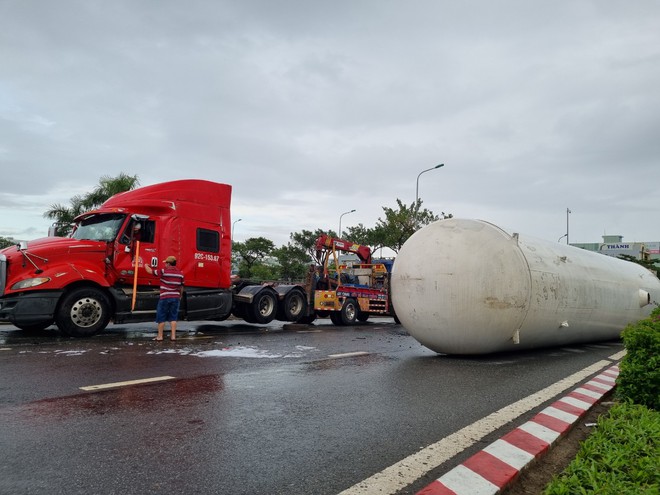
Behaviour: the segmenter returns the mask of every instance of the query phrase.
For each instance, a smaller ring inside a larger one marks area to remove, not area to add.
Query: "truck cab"
[[[230,276],[231,259],[230,218],[231,186],[202,180],[180,180],[145,187],[113,196],[98,209],[76,217],[74,230],[68,238],[48,237],[0,250],[0,321],[8,321],[20,328],[28,330],[43,329],[55,323],[63,333],[73,336],[92,335],[102,330],[111,320],[116,323],[154,320],[159,293],[159,280],[144,270],[145,264],[157,268],[167,256],[176,255],[185,277],[185,288],[181,306],[181,316],[190,319],[224,319],[231,313],[233,304]]]

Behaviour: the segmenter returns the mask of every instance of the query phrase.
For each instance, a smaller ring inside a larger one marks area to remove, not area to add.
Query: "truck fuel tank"
[[[648,316],[660,297],[660,281],[652,272],[637,264],[570,246],[534,238],[501,228],[485,221],[453,218],[436,222],[417,231],[401,248],[393,268],[391,284],[393,305],[402,324],[411,335],[425,346],[439,353],[458,354],[478,354],[617,339],[626,325]]]

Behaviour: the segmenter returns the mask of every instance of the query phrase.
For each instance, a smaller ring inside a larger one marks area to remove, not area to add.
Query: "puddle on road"
[[[308,353],[318,351],[316,347],[300,346],[295,346],[295,350],[284,353],[277,353],[252,346],[237,346],[235,347],[229,346],[224,348],[201,351],[197,351],[190,349],[167,349],[160,351],[150,351],[146,354],[158,355],[163,354],[172,354],[187,355],[204,358],[211,357],[224,357],[247,358],[263,359],[286,358],[298,358],[305,357]]]

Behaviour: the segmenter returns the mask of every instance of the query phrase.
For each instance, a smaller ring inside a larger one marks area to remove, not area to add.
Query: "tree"
[[[14,240],[10,238],[0,237],[0,249],[3,249],[17,244],[17,241]]]
[[[374,238],[373,233],[373,229],[369,229],[365,227],[362,223],[355,226],[351,226],[346,229],[346,240],[363,245],[369,246],[373,247]]]
[[[233,247],[234,252],[240,257],[239,268],[239,275],[243,278],[249,278],[253,276],[253,268],[258,265],[263,264],[266,257],[271,254],[275,247],[272,241],[263,237],[249,238],[242,242],[234,242]]]
[[[275,249],[272,254],[277,259],[280,269],[279,278],[283,280],[301,280],[305,278],[308,272],[309,266],[312,260],[305,249],[291,243],[286,244],[288,245]]]
[[[420,210],[422,200],[418,199],[416,203],[414,202],[409,206],[404,204],[401,200],[397,198],[397,203],[398,209],[383,207],[385,215],[385,219],[379,218],[377,223],[372,232],[371,245],[374,249],[381,247],[386,247],[391,249],[397,253],[408,238],[417,230],[422,226],[427,225],[440,219],[440,216],[434,214],[432,211],[425,209]],[[442,218],[451,218],[452,214],[445,214],[443,211]]]
[[[325,233],[331,237],[336,237],[336,233],[332,230],[326,231],[319,229],[315,231],[302,230],[301,232],[291,233],[290,237],[293,242],[293,246],[304,251],[310,261],[320,262],[316,255],[316,239]]]
[[[84,195],[79,195],[73,196],[70,200],[70,206],[66,206],[61,204],[53,204],[42,216],[53,220],[56,227],[56,235],[65,236],[71,232],[74,219],[79,215],[85,212],[96,208],[100,206],[108,199],[118,193],[128,191],[133,189],[139,185],[139,180],[137,175],[133,176],[128,175],[122,172],[116,177],[102,176],[97,187],[91,192]]]

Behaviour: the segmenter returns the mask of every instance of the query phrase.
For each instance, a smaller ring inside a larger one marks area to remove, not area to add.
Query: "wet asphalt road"
[[[311,326],[273,324],[259,327],[229,321],[220,323],[180,322],[177,342],[153,342],[154,328],[150,324],[117,325],[91,339],[64,339],[54,330],[30,336],[10,326],[0,326],[0,494],[336,494],[467,425],[623,349],[619,342],[482,357],[441,357],[421,346],[388,318],[352,327],[338,328],[323,321]],[[80,387],[170,376],[162,381],[87,391]],[[449,467],[441,466],[405,489],[403,493],[415,493]],[[496,432],[462,454],[463,459],[503,432]],[[520,418],[522,424],[534,411]]]

